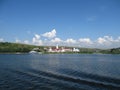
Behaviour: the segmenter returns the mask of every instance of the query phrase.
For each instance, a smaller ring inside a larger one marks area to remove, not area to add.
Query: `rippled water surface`
[[[35,54],[34,55],[26,54],[15,55],[11,54],[1,54],[0,57],[0,90],[120,90],[120,55],[102,55],[72,54],[43,54],[39,55]]]

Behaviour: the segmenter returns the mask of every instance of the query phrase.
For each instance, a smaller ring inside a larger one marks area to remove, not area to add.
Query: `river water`
[[[0,54],[0,90],[120,90],[120,55],[116,55],[90,54],[39,54]]]

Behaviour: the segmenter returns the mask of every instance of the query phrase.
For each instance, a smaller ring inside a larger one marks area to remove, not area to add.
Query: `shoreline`
[[[43,54],[86,54],[99,55],[107,55],[105,54],[109,55],[111,54],[114,55],[120,55],[118,52],[118,54],[116,53],[70,53],[72,52],[68,53],[70,52],[60,53],[26,53],[20,52],[16,53],[12,53],[6,52],[8,53],[0,53],[0,55],[3,54],[7,54],[5,55],[10,54],[18,55],[27,54],[31,54],[29,55],[34,54],[40,55]]]

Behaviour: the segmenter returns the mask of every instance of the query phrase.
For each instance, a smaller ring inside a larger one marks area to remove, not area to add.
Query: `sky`
[[[113,48],[120,47],[120,0],[0,0],[0,42],[9,42],[22,43],[36,45],[49,45],[56,45],[56,44],[64,46],[74,46],[92,48]]]

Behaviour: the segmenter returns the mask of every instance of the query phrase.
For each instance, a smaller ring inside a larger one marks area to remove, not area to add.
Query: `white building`
[[[79,52],[80,50],[76,48],[73,48],[73,52]]]

